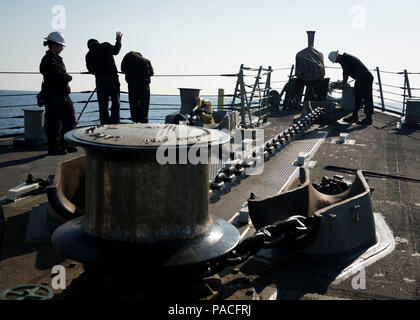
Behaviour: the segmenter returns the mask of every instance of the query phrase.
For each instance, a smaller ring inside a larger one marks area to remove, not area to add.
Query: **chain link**
[[[220,262],[221,265],[228,266],[235,266],[246,261],[262,249],[268,249],[280,246],[283,243],[301,236],[307,234],[309,230],[305,223],[307,218],[297,215],[296,216],[292,216],[285,220],[277,222],[276,224],[266,226],[260,229],[253,234],[242,241],[235,249],[230,252],[224,260]]]

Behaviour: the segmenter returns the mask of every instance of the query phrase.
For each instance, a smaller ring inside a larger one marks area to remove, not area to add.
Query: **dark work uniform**
[[[371,116],[374,111],[372,89],[373,91],[373,83],[374,77],[364,64],[357,58],[349,54],[344,53],[340,62],[344,73],[356,80],[355,85],[355,107],[354,114],[357,115],[357,113],[360,109],[363,99],[365,103],[365,111],[366,115]]]
[[[101,124],[115,124],[119,123],[120,117],[120,85],[118,77],[118,73],[113,56],[119,54],[121,47],[121,42],[117,41],[114,46],[107,42],[101,43],[97,45],[88,52],[86,56],[86,65],[89,72],[95,75],[100,117]],[[111,108],[111,116],[109,116],[108,107],[109,98],[111,98],[112,103]]]
[[[43,76],[44,80],[42,87],[45,100],[46,118],[46,129],[49,145],[55,145],[56,138],[60,133],[61,139],[65,133],[75,128],[76,121],[73,103],[69,96],[70,88],[68,84],[72,79],[72,78],[66,71],[62,58],[48,50],[42,60],[40,66],[40,72]],[[60,126],[61,121],[61,132],[59,132]]]
[[[121,65],[121,71],[126,75],[125,77],[128,84],[129,96],[129,100],[131,116],[133,122],[148,123],[148,116],[150,100],[150,77],[154,75],[153,68],[149,60],[144,58],[140,53],[131,51],[125,55]]]

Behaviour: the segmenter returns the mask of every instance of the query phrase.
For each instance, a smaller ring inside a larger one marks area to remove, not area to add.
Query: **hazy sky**
[[[131,50],[138,51],[151,60],[156,74],[216,74],[237,72],[241,63],[250,66],[290,67],[294,62],[296,53],[307,46],[306,30],[316,30],[315,48],[324,53],[327,66],[333,66],[326,58],[331,50],[340,50],[356,55],[370,68],[379,67],[386,70],[397,71],[407,70],[420,72],[419,53],[420,2],[416,0],[389,1],[385,0],[353,1],[302,0],[296,1],[266,0],[251,1],[243,0],[219,0],[203,1],[199,0],[111,1],[96,0],[84,1],[0,1],[0,24],[2,32],[2,47],[0,51],[0,71],[38,71],[40,61],[46,50],[42,45],[43,39],[55,27],[65,35],[67,45],[62,55],[68,71],[86,71],[85,63],[86,43],[89,38],[114,43],[116,30],[124,33],[121,53],[116,58],[118,70],[125,53]],[[220,86],[233,92],[232,79],[214,78],[153,78],[152,83],[152,93],[178,93],[177,87],[202,87],[203,93],[215,94]],[[20,76],[0,75],[0,89],[19,90],[39,90],[41,79],[39,75]],[[94,89],[93,76],[76,75],[71,83],[72,91]],[[66,12],[51,12],[56,5],[62,6]],[[334,81],[340,74],[328,71]],[[284,77],[285,73],[275,73],[274,79]],[[125,89],[125,80],[121,76],[120,81]]]

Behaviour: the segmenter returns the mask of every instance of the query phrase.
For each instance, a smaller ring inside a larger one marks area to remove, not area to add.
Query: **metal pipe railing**
[[[382,111],[389,111],[394,112],[399,106],[393,106],[386,103],[387,101],[402,105],[401,115],[405,115],[407,98],[420,98],[417,96],[413,95],[413,91],[420,91],[420,87],[412,87],[410,81],[410,76],[419,76],[420,72],[410,72],[407,70],[400,72],[381,70],[377,67],[373,70],[376,74],[377,80],[374,84],[378,86],[376,90],[380,95],[375,97],[380,99],[378,103]],[[256,80],[254,85],[245,86],[253,89],[249,92],[244,91],[240,94],[225,94],[222,96],[233,98],[231,103],[223,104],[225,109],[236,110],[243,104],[248,105],[249,109],[255,109],[260,108],[259,102],[263,100],[256,102],[251,101],[255,93],[260,95],[268,93],[266,88],[263,89],[258,86],[266,84],[258,78],[270,74],[274,71],[286,71],[290,70],[286,80],[271,80],[269,84],[282,83],[286,83],[292,78],[294,70],[294,65],[290,68],[256,68],[244,67],[242,77],[254,77]],[[88,100],[84,101],[77,101],[73,103],[85,103],[82,112],[77,112],[78,118],[78,123],[91,123],[97,121],[81,121],[83,114],[87,114],[98,113],[98,110],[92,111],[85,111],[90,102],[98,102],[92,99],[96,90],[92,91],[77,91],[70,94],[87,93],[91,94]],[[229,77],[238,77],[239,74],[167,74],[155,75],[155,77],[212,77],[216,76]],[[404,77],[404,86],[400,86],[384,83],[382,78],[382,74]],[[181,104],[167,103],[151,103],[150,106],[158,106],[158,108],[152,108],[149,110],[164,111],[171,111],[176,109]],[[28,107],[38,106],[35,104],[23,104],[13,105],[0,105],[0,109]],[[0,94],[0,98],[7,97],[34,96],[38,93],[25,93],[17,94],[11,93],[9,94]],[[40,72],[25,72],[21,71],[17,72],[5,71],[7,72],[0,72],[0,74],[11,74],[18,75],[35,74],[40,75]],[[21,120],[25,116],[20,115],[8,115],[4,117],[0,117],[0,120]],[[23,129],[23,126],[9,126],[0,129],[1,130],[12,130]],[[155,93],[150,96],[162,96],[175,97],[180,94],[161,94]],[[403,91],[399,93],[382,89],[385,87]],[[393,99],[389,96],[402,96],[402,101]],[[76,74],[87,75],[87,72],[71,72],[71,74]],[[202,97],[218,97],[218,95],[212,95],[202,95]],[[235,98],[241,99],[241,103],[235,104]],[[261,70],[259,76],[255,77],[255,71]],[[342,69],[339,67],[325,67],[328,69]],[[273,88],[269,87],[269,90],[275,90],[283,88]],[[121,103],[128,103],[128,101],[122,100]],[[121,91],[123,95],[129,92]],[[164,120],[160,118],[154,120]],[[121,110],[130,110],[122,108]]]
[[[76,122],[77,123],[79,122],[81,117],[83,114],[83,113],[88,105],[91,99],[97,90],[97,88],[95,88],[91,94],[88,100],[89,101],[86,101],[85,105],[80,113],[78,118]]]
[[[379,88],[381,99],[382,110],[385,111],[384,97],[383,94],[382,83],[380,74],[380,70],[379,67],[376,68],[378,80],[379,86]]]

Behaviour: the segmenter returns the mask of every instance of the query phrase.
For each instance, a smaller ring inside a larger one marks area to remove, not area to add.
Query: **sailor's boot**
[[[57,144],[56,137],[54,136],[49,136],[48,139],[48,155],[65,155],[66,153],[66,151],[59,146]]]
[[[77,152],[77,148],[76,148],[67,142],[64,138],[65,137],[61,137],[60,146],[61,148],[70,153],[72,153]]]
[[[364,126],[368,126],[372,124],[372,115],[370,114],[366,114],[366,118],[361,121],[360,124]]]
[[[343,119],[344,122],[349,123],[356,123],[358,120],[358,115],[357,113],[353,113],[352,116],[348,117]]]

